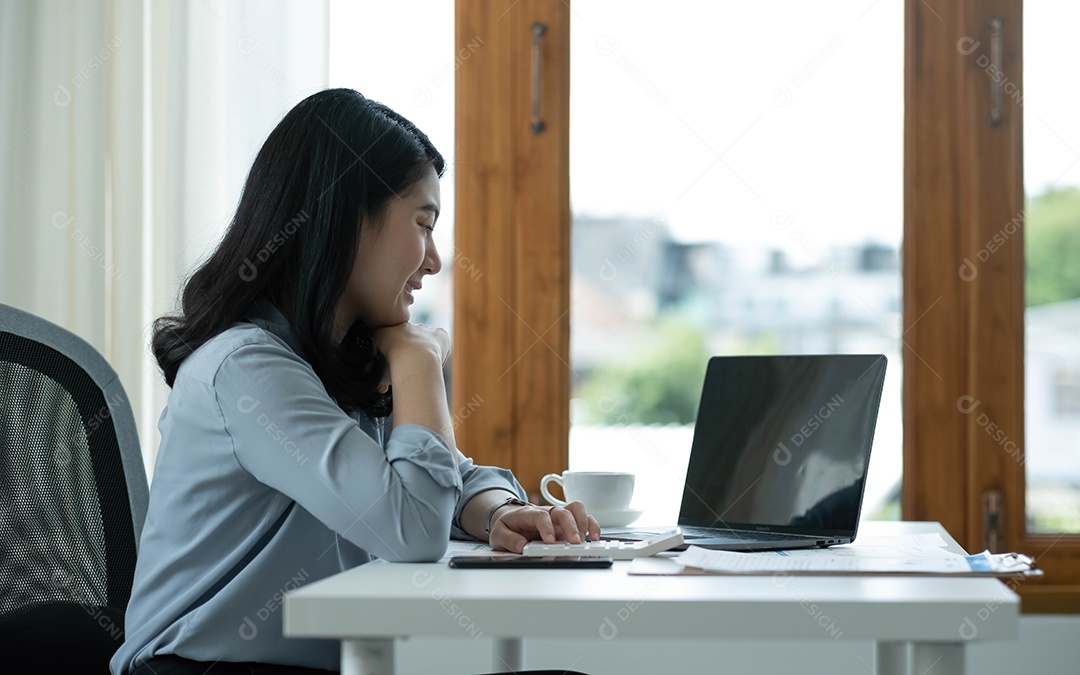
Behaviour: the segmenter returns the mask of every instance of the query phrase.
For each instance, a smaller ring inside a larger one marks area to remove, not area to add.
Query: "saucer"
[[[642,514],[644,510],[630,509],[619,511],[604,511],[591,513],[596,519],[601,528],[614,527],[626,527],[638,519]]]

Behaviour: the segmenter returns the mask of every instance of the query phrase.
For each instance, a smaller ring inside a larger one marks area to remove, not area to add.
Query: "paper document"
[[[822,549],[818,548],[783,551],[774,551],[764,552],[770,555],[785,557],[808,557],[812,558],[833,557],[881,558],[912,558],[927,557],[931,558],[950,557],[963,558],[965,554],[952,552],[938,547],[928,548],[917,546],[869,546],[841,545]]]
[[[991,554],[985,551],[977,555],[961,556],[948,554],[932,557],[923,555],[915,556],[881,557],[853,555],[838,555],[828,549],[815,551],[816,555],[778,555],[774,552],[744,553],[709,550],[692,546],[671,561],[681,566],[715,574],[768,574],[778,572],[801,574],[917,574],[971,576],[1010,576],[1036,573],[1034,561],[1023,554]]]

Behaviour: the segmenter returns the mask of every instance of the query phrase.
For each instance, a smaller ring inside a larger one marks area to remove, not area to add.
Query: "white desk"
[[[287,594],[284,610],[284,634],[288,636],[342,639],[342,672],[346,675],[393,674],[393,639],[407,636],[476,638],[478,634],[495,639],[494,671],[520,670],[525,637],[617,639],[651,638],[684,639],[869,640],[876,642],[876,675],[925,674],[932,667],[935,675],[961,675],[964,671],[964,646],[971,640],[1016,639],[1020,598],[997,579],[854,576],[846,577],[729,577],[715,576],[681,577],[627,576],[625,562],[606,570],[453,570],[442,564],[371,564],[342,573]],[[904,534],[940,532],[953,552],[962,550],[937,523],[868,522],[860,530],[860,535]]]

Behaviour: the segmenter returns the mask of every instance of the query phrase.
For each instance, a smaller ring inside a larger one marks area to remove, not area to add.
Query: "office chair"
[[[0,665],[5,673],[40,672],[108,673],[108,661],[123,641],[124,614],[130,595],[139,538],[147,509],[148,487],[131,406],[116,373],[95,349],[73,334],[45,320],[0,303]]]

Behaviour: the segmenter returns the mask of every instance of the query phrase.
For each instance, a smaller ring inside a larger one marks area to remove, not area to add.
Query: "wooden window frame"
[[[967,0],[929,5],[921,0],[907,0],[905,33],[904,348],[904,462],[903,515],[906,520],[938,520],[967,550],[1018,550],[1035,556],[1046,576],[1014,585],[1023,600],[1023,611],[1033,613],[1080,613],[1080,536],[1030,535],[1025,527],[1024,414],[1024,240],[1021,226],[1024,215],[1022,147],[1023,117],[1022,98],[1002,95],[1002,120],[994,127],[988,122],[992,88],[1011,82],[1009,91],[1022,92],[1022,0]],[[992,60],[989,18],[1002,19],[1001,67]]]
[[[549,0],[462,0],[456,3],[455,52],[472,56],[456,63],[456,211],[454,301],[454,353],[451,390],[456,420],[468,417],[456,430],[457,441],[480,462],[511,468],[535,502],[543,474],[565,470],[568,460],[570,364],[569,41],[569,5]],[[532,131],[533,23],[546,26],[541,41],[539,114],[544,126],[540,134]]]

